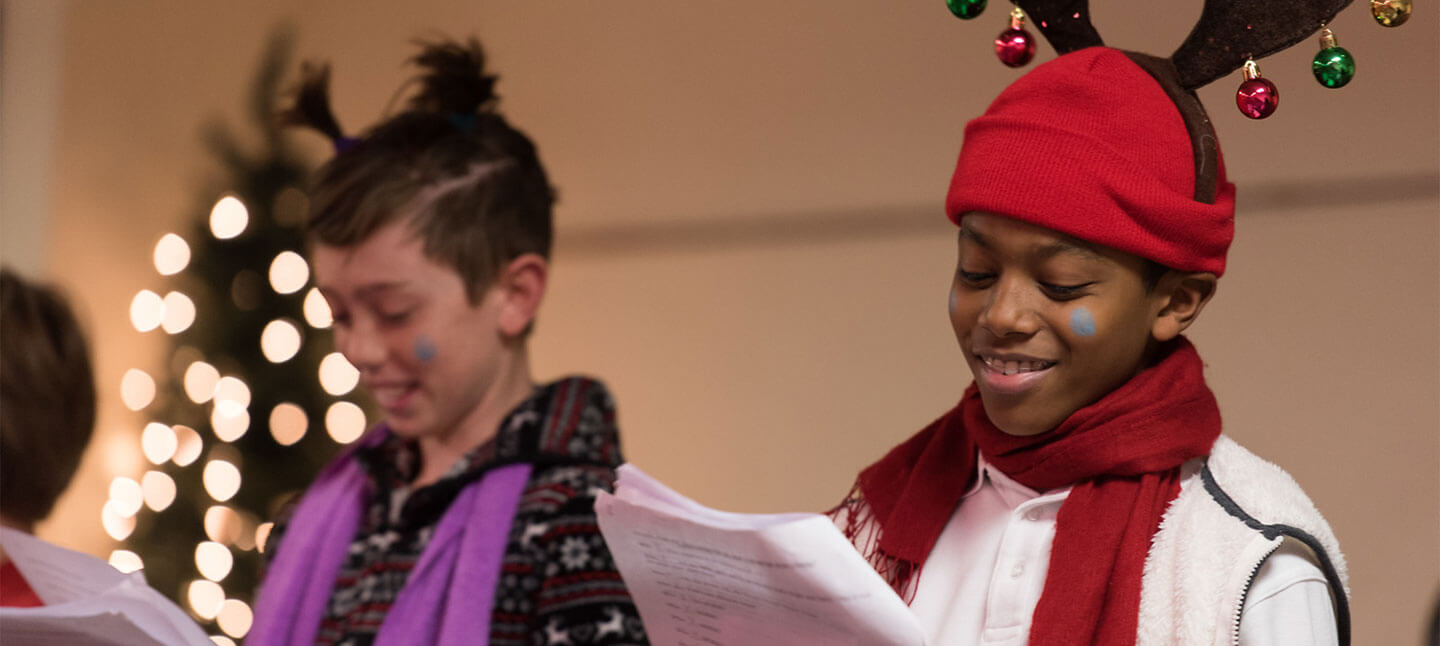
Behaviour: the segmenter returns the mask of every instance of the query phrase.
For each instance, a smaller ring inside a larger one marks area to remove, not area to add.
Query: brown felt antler
[[[1332,20],[1352,0],[1282,0],[1275,2],[1256,2],[1252,0],[1206,0],[1200,18],[1192,32],[1171,57],[1179,74],[1179,82],[1187,90],[1197,89],[1242,67],[1248,58],[1258,59],[1281,51],[1307,38]]]

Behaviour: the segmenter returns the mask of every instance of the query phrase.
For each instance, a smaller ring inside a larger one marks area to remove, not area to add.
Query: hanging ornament
[[[1412,11],[1412,0],[1371,0],[1371,10],[1373,18],[1381,25],[1387,27],[1398,27],[1407,21]]]
[[[1317,81],[1327,88],[1339,88],[1351,81],[1355,73],[1355,63],[1351,54],[1343,48],[1338,46],[1333,32],[1328,27],[1321,30],[1320,45],[1321,49],[1312,60],[1312,69]]]
[[[1250,59],[1244,64],[1243,73],[1245,79],[1236,93],[1236,102],[1239,109],[1244,115],[1252,119],[1262,119],[1271,115],[1278,105],[1279,96],[1277,87],[1270,81],[1262,77],[1254,60]]]
[[[1013,68],[1023,66],[1032,60],[1035,50],[1035,40],[1028,31],[1024,29],[1025,13],[1017,6],[1012,10],[1010,28],[1001,33],[995,40],[995,51],[1000,60],[1006,65]]]
[[[981,14],[987,5],[987,0],[945,0],[950,11],[956,16],[962,19],[971,19]]]

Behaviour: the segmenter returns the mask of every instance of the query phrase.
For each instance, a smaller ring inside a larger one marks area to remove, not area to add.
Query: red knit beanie
[[[1141,256],[1174,269],[1224,274],[1226,252],[1233,237],[1235,189],[1220,164],[1214,205],[1195,200],[1196,171],[1192,145],[1179,110],[1155,79],[1118,49],[1092,47],[1065,54],[1031,71],[1004,90],[983,115],[969,123],[946,201],[947,215],[957,224],[966,212],[984,211],[1021,220],[1081,239]]]

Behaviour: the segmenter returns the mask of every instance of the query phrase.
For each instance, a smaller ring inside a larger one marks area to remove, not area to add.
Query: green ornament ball
[[[1339,88],[1349,83],[1355,75],[1355,62],[1351,54],[1342,47],[1335,46],[1321,50],[1312,61],[1312,70],[1318,82],[1328,88]]]
[[[981,14],[986,6],[988,0],[945,0],[950,11],[956,16],[962,19],[971,19]]]

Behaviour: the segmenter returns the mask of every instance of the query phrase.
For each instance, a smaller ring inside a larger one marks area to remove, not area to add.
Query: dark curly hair
[[[330,107],[328,65],[304,65],[304,79],[293,106],[280,115],[286,123],[313,127],[336,142],[337,155],[321,168],[311,190],[307,240],[331,246],[353,246],[396,221],[408,221],[422,241],[428,257],[457,270],[474,302],[507,262],[528,252],[550,257],[554,195],[533,142],[496,111],[495,76],[486,73],[484,52],[474,37],[465,42],[417,42],[422,51],[410,61],[424,70],[418,78],[420,88],[403,110],[354,138],[345,137]]]

